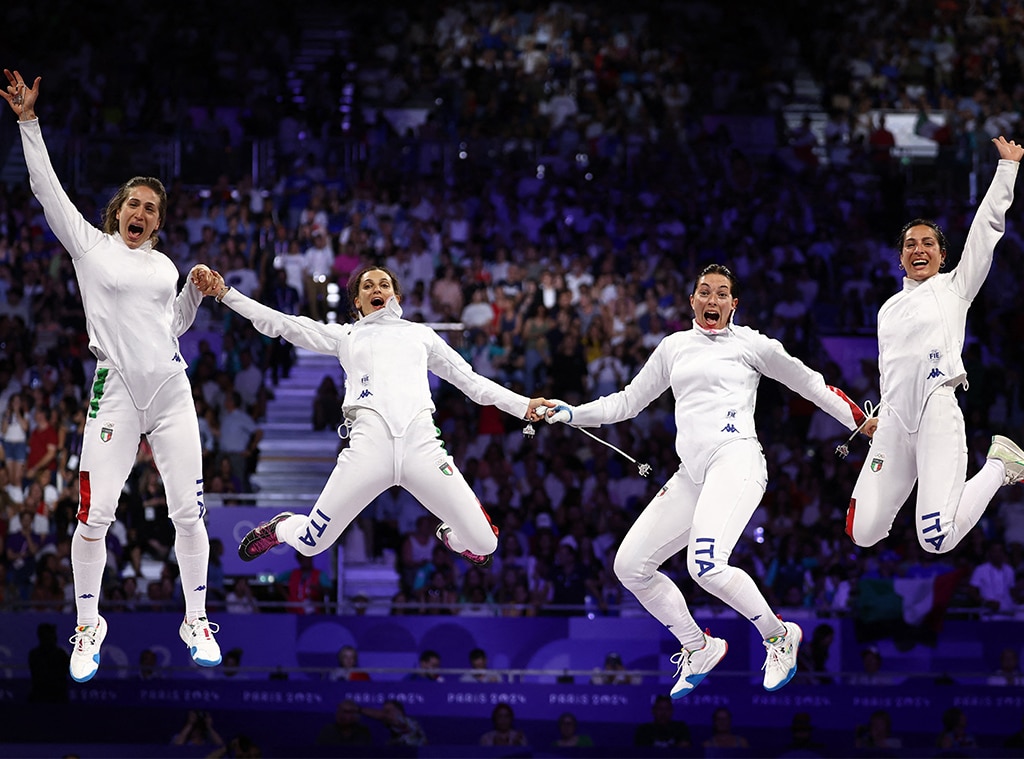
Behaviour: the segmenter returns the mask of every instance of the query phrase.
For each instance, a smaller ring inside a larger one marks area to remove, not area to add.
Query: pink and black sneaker
[[[276,530],[278,523],[294,515],[290,512],[282,512],[270,520],[259,525],[246,534],[239,545],[238,552],[239,557],[245,561],[252,561],[281,543],[277,536]]]

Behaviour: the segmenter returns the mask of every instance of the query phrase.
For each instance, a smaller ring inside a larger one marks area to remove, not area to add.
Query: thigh
[[[699,577],[717,563],[727,563],[732,551],[764,495],[767,479],[765,459],[759,443],[755,440],[739,440],[720,447],[709,461],[703,485],[694,510],[693,525],[688,543],[688,563],[694,576]]]
[[[628,531],[616,553],[616,573],[629,567],[646,567],[648,571],[654,571],[669,558],[685,548],[690,536],[694,513],[701,487],[689,478],[681,466],[643,510]]]
[[[113,522],[118,501],[124,485],[136,460],[141,432],[140,413],[134,404],[120,375],[112,369],[98,368],[94,379],[93,390],[83,431],[82,449],[80,465],[80,500],[78,520],[89,527],[104,528]]]
[[[463,541],[475,544],[488,543],[493,539],[493,533],[477,496],[469,485],[452,457],[446,449],[432,420],[425,416],[410,425],[406,435],[397,445],[400,476],[398,484],[406,488],[427,510],[452,527]]]
[[[318,553],[330,547],[358,515],[376,496],[395,483],[393,439],[382,419],[372,411],[360,412],[349,431],[349,444],[339,455],[336,465],[306,519],[306,523],[297,529],[296,538],[303,546],[302,550],[309,554]]]
[[[153,453],[154,460],[163,482],[171,520],[177,524],[201,520],[205,514],[201,446],[197,419],[189,381],[185,374],[181,373],[167,382],[155,396],[150,406],[144,413],[144,431]]]
[[[968,455],[964,418],[952,388],[943,388],[933,393],[926,404],[918,435],[917,450],[918,488],[915,518],[917,535],[922,544],[929,543],[938,551],[945,537],[945,531],[939,522],[948,522],[952,513],[959,503],[965,485]]]
[[[878,427],[873,437],[855,486],[847,514],[846,532],[858,545],[867,546],[875,544],[887,535],[898,512],[910,495],[917,477],[917,467],[913,436],[907,433],[894,415],[883,410]]]

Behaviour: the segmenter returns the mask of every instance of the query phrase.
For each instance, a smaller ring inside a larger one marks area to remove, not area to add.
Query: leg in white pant
[[[400,460],[402,469],[401,484],[434,515],[451,528],[447,540],[450,547],[456,554],[466,550],[481,556],[491,555],[497,549],[497,538],[478,499],[438,437],[432,420],[418,420],[404,440],[404,450]]]
[[[981,518],[991,500],[1003,482],[1003,470],[997,461],[988,461],[975,476],[965,482],[968,456],[964,420],[952,388],[941,388],[931,395],[926,405],[917,439],[918,492],[915,516],[918,539],[924,550],[934,553],[945,553],[957,546]]]
[[[684,648],[700,648],[703,644],[703,632],[691,615],[682,592],[673,580],[659,571],[659,567],[670,557],[683,550],[688,543],[694,511],[701,488],[696,484],[680,468],[645,508],[628,531],[616,553],[613,571],[626,588],[633,593],[644,608],[670,631],[680,642]]]
[[[338,457],[338,461],[327,482],[309,514],[290,517],[278,525],[278,537],[303,555],[312,556],[330,548],[348,526],[373,499],[387,488],[397,483],[395,469],[394,440],[382,419],[371,411],[358,414],[350,430],[350,444]]]
[[[720,599],[754,624],[763,638],[784,634],[785,630],[754,581],[745,571],[728,563],[731,553],[764,494],[767,478],[764,458],[759,444],[752,440],[743,440],[721,446],[709,461],[704,483],[696,506],[688,546],[687,565],[693,579],[706,591]]]
[[[884,411],[853,493],[847,517],[847,532],[858,546],[872,546],[887,536],[899,510],[907,500],[916,481],[918,486],[915,523],[919,541],[925,550],[934,553],[944,553],[955,547],[978,521],[1002,482],[1003,472],[998,462],[989,460],[973,478],[965,482],[967,459],[966,437],[963,417],[952,388],[937,389],[927,401],[918,432],[906,433],[895,416]]]

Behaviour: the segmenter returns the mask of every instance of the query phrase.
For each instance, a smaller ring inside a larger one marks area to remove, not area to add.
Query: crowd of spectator
[[[478,372],[527,394],[583,401],[623,387],[664,335],[690,326],[688,298],[694,275],[707,262],[727,263],[740,277],[739,321],[771,335],[858,400],[878,398],[874,360],[834,352],[836,336],[871,336],[877,307],[900,286],[892,237],[919,210],[939,220],[956,256],[971,220],[970,177],[985,188],[995,160],[986,138],[1015,131],[1024,90],[1015,40],[1022,19],[993,3],[906,4],[904,8],[793,1],[785,13],[750,20],[707,4],[639,4],[631,14],[588,3],[445,3],[386,9],[359,3],[336,15],[353,31],[322,64],[290,81],[285,74],[302,43],[301,20],[277,6],[278,25],[255,13],[237,12],[238,27],[199,24],[211,11],[189,1],[123,46],[116,28],[88,35],[101,16],[64,2],[47,3],[82,20],[67,27],[89,41],[74,59],[46,60],[38,50],[17,63],[28,77],[43,73],[48,107],[41,115],[47,139],[211,129],[228,153],[245,137],[272,139],[279,155],[275,176],[254,177],[243,169],[200,187],[169,176],[169,211],[160,247],[184,273],[199,261],[221,271],[230,285],[283,311],[338,321],[350,318],[330,287],[365,262],[383,262],[401,278],[407,319],[465,325],[447,336]],[[604,438],[655,470],[647,480],[609,449],[560,424],[524,436],[523,425],[439,386],[436,418],[443,438],[502,534],[492,567],[472,569],[439,547],[429,518],[404,490],[384,493],[361,520],[371,556],[395,555],[402,582],[395,613],[612,613],[628,601],[611,571],[615,547],[635,515],[676,468],[670,399],[662,398],[634,420],[600,431]],[[76,452],[93,364],[71,263],[48,229],[25,183],[0,191],[0,406],[2,421],[0,604],[65,609],[70,585],[68,552],[78,498]],[[832,454],[846,434],[797,397],[765,380],[756,417],[771,476],[763,504],[734,553],[775,605],[849,608],[859,578],[965,571],[954,605],[1010,615],[1024,610],[1024,501],[1018,489],[1001,491],[981,524],[955,553],[937,559],[919,549],[906,512],[881,548],[858,550],[843,533],[843,516],[866,445],[856,441],[845,461]],[[188,359],[206,455],[206,490],[225,497],[250,490],[266,406],[294,363],[293,351],[207,301],[194,329],[220,334],[219,350],[205,343]],[[1023,326],[1015,272],[1024,265],[1019,209],[1013,209],[988,284],[972,310],[965,358],[972,386],[961,395],[970,434],[971,472],[983,463],[990,434],[1024,429],[1024,399],[1017,336]],[[176,576],[161,480],[143,440],[111,540],[106,599],[122,608],[161,608],[174,596]],[[927,193],[910,182],[879,111],[912,109],[941,150]],[[797,75],[805,66],[818,75],[826,130],[786,126],[785,108],[798,100]],[[163,23],[204,54],[157,63],[141,40]],[[313,427],[328,430],[338,422],[341,377],[327,377],[310,404]],[[255,611],[250,589],[211,572],[210,602]],[[711,605],[676,556],[662,568],[693,598]],[[772,134],[730,132],[720,117],[775,122]],[[72,188],[79,208],[98,210],[106,193],[86,185]],[[217,107],[235,110],[237,130],[197,118]],[[972,579],[997,543],[1004,549],[997,566]],[[398,127],[383,114],[390,109],[420,116]],[[366,158],[346,165],[343,147],[360,144]],[[1011,580],[1000,599],[991,594],[1006,566]],[[160,577],[144,577],[144,558],[163,566]],[[141,65],[123,66],[120,50],[131,49]],[[211,82],[200,95],[184,82]]]

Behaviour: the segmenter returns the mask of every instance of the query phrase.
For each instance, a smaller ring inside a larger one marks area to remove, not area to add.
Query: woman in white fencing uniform
[[[769,692],[781,688],[794,676],[802,631],[798,625],[778,618],[748,573],[728,563],[731,552],[763,496],[767,481],[766,462],[753,425],[756,394],[760,376],[772,377],[817,405],[852,430],[865,421],[864,413],[839,390],[825,384],[824,378],[787,353],[782,344],[748,327],[731,324],[738,301],[738,283],[729,268],[714,263],[701,271],[689,300],[695,317],[694,328],[666,336],[625,389],[574,408],[556,400],[546,419],[586,428],[631,419],[670,388],[675,399],[676,449],[681,465],[629,529],[616,554],[614,573],[650,613],[675,635],[683,648],[671,658],[677,669],[672,698],[685,696],[702,681],[727,652],[728,643],[703,632],[693,618],[679,587],[658,568],[671,556],[687,548],[687,568],[697,583],[751,621],[762,636],[767,653],[763,685]]]
[[[252,560],[282,542],[308,556],[328,549],[364,507],[389,487],[401,485],[441,521],[436,535],[447,547],[478,566],[487,565],[497,545],[498,528],[493,525],[441,440],[432,415],[435,408],[429,391],[428,371],[453,384],[477,404],[494,405],[517,418],[539,421],[538,407],[552,405],[548,400],[522,396],[480,375],[431,328],[402,318],[400,284],[396,276],[383,266],[366,266],[354,273],[347,284],[348,301],[359,318],[352,324],[326,324],[304,317],[282,314],[225,286],[218,272],[211,272],[203,291],[250,320],[263,335],[283,338],[296,345],[319,353],[336,356],[345,372],[344,415],[350,423],[350,445],[343,450],[321,494],[307,516],[284,512],[253,529],[242,541],[238,551],[243,560]]]
[[[104,212],[102,231],[88,222],[72,203],[53,170],[34,109],[41,77],[28,88],[19,73],[4,69],[9,85],[2,94],[18,117],[31,188],[42,207],[49,226],[72,259],[86,315],[89,347],[98,360],[84,429],[79,473],[80,495],[78,522],[71,544],[77,620],[69,671],[77,682],[89,681],[96,673],[108,625],[99,613],[99,599],[106,558],[105,536],[114,519],[119,497],[136,460],[141,435],[145,433],[164,484],[170,517],[175,527],[175,550],[186,607],[179,634],[196,662],[206,667],[220,664],[221,655],[205,610],[209,547],[204,515],[202,461],[199,429],[185,362],[178,349],[178,337],[191,326],[203,294],[189,282],[177,293],[178,272],[172,261],[153,247],[166,215],[167,196],[161,181],[151,177],[136,177],[125,183],[109,202]]]
[[[964,418],[955,395],[956,386],[968,384],[962,357],[968,309],[987,278],[996,244],[1004,234],[1006,213],[1013,200],[1014,186],[1024,148],[1001,136],[992,140],[1000,154],[995,176],[972,222],[959,264],[950,272],[943,272],[948,251],[945,236],[933,220],[914,219],[901,230],[897,246],[905,276],[902,290],[884,302],[877,316],[881,399],[877,432],[855,486],[848,509],[846,531],[857,545],[872,546],[887,536],[898,513],[917,483],[916,531],[920,545],[930,553],[945,553],[958,545],[976,523],[999,488],[1024,479],[1024,450],[1004,436],[993,436],[985,465],[969,480],[965,479],[968,456]]]

